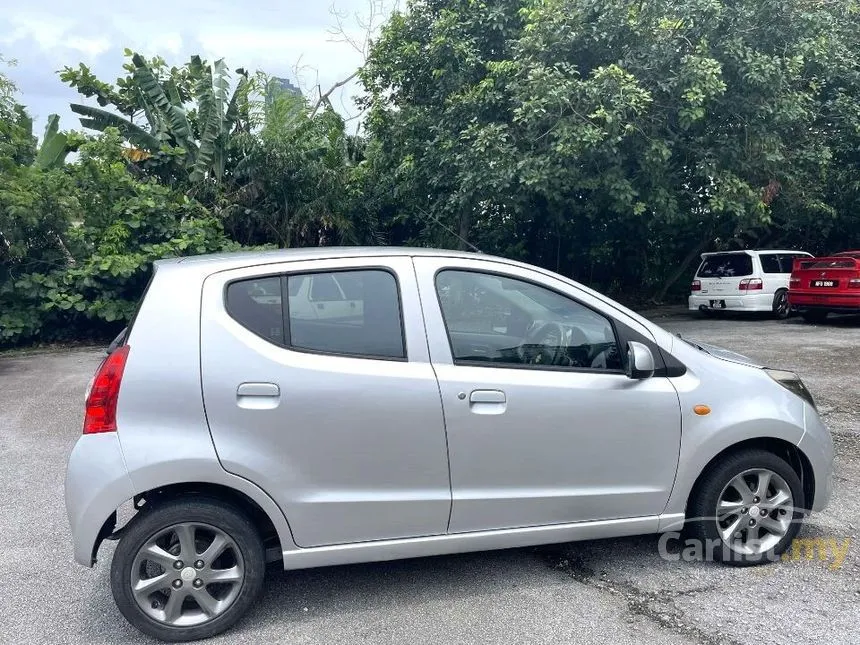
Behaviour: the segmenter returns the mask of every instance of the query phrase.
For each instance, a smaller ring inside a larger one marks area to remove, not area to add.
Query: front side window
[[[288,345],[297,349],[330,353],[386,358],[406,358],[399,293],[395,277],[386,270],[364,270],[310,273],[291,275],[287,277],[289,300],[288,304],[289,328]]]
[[[529,282],[499,275],[457,270],[444,270],[437,275],[436,288],[455,362],[504,366],[559,367],[579,369],[622,370],[622,364],[613,327],[608,318],[561,294]]]

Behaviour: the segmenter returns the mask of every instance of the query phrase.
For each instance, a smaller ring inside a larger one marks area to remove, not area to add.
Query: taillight
[[[701,289],[701,282],[698,280],[694,280],[691,284],[691,291],[700,291]]]
[[[741,280],[738,288],[742,291],[753,290],[761,290],[763,286],[762,280],[757,278],[749,278]]]
[[[789,281],[789,286],[790,288],[795,287],[799,287],[801,282],[800,278],[795,277],[791,277]]]
[[[117,431],[116,413],[119,389],[130,346],[124,345],[114,350],[102,363],[94,377],[86,399],[83,434],[91,434]]]
[[[850,288],[860,288],[860,278],[852,278],[848,280],[847,287]]]

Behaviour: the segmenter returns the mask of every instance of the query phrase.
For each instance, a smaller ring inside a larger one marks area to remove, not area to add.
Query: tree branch
[[[333,92],[342,87],[358,76],[359,70],[355,70],[354,72],[344,79],[335,83],[325,92],[320,94],[319,98],[314,105],[310,116],[313,117],[322,105],[324,103],[328,101]]]

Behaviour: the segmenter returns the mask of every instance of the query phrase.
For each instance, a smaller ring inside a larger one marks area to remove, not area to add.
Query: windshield
[[[744,253],[735,253],[731,254],[722,254],[706,256],[701,264],[697,273],[697,277],[709,278],[722,277],[733,277],[746,276],[752,274],[753,270],[751,256]]]

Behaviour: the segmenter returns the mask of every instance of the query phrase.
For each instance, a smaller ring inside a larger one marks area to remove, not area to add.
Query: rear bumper
[[[91,568],[95,562],[95,553],[101,540],[106,537],[102,532],[102,528],[115,510],[135,494],[125,466],[118,437],[115,432],[80,436],[69,458],[65,484],[65,502],[73,539],[74,561]]]
[[[837,312],[860,312],[860,293],[855,294],[849,293],[839,293],[803,292],[789,291],[789,303],[792,309],[799,311],[816,310],[823,310]]]
[[[691,294],[688,299],[688,306],[690,310],[698,310],[703,307],[711,309],[711,302],[719,303],[724,301],[725,307],[717,306],[712,309],[717,310],[760,312],[772,312],[774,295],[769,293],[757,293],[755,294],[735,295],[713,294]]]

